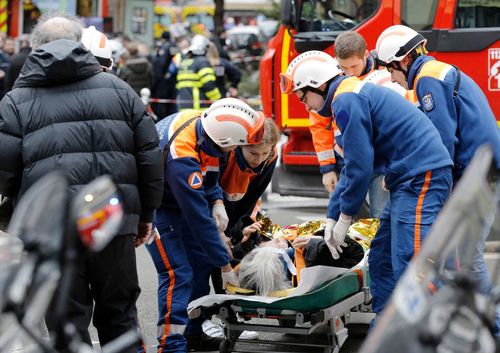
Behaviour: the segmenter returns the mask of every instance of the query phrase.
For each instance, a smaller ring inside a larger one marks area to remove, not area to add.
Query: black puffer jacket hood
[[[65,39],[61,39],[46,44],[34,49],[28,57],[19,77],[13,88],[28,87],[39,87],[59,85],[83,80],[103,71],[95,58],[81,43]]]
[[[155,126],[142,101],[127,84],[114,75],[102,71],[96,59],[78,43],[67,40],[58,40],[42,46],[30,54],[15,87],[0,102],[0,194],[19,198],[32,185],[49,172],[59,170],[67,176],[71,193],[76,193],[99,175],[110,175],[122,196],[125,216],[119,234],[137,234],[138,221],[152,222],[153,210],[161,205],[162,189],[162,161]]]

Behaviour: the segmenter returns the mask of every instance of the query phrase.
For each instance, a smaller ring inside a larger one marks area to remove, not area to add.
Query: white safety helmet
[[[192,38],[190,46],[186,51],[190,52],[195,55],[205,55],[207,51],[210,44],[210,40],[206,37],[202,35],[196,35]]]
[[[175,40],[181,37],[187,36],[187,32],[183,25],[180,23],[174,23],[169,26],[169,30],[172,37]]]
[[[378,55],[378,59],[382,62],[388,64],[394,61],[401,61],[409,53],[421,44],[426,44],[426,39],[420,34],[414,30],[404,25],[394,25],[384,30],[379,37],[376,44],[376,51]]]
[[[115,62],[119,62],[120,58],[126,51],[126,50],[121,40],[114,38],[116,39],[107,40],[110,45],[112,52],[112,57]]]
[[[289,94],[303,88],[308,87],[318,89],[321,85],[339,75],[343,73],[339,66],[337,60],[331,56],[321,51],[308,51],[296,57],[289,65],[285,73],[280,74],[280,85],[282,93]]]
[[[262,112],[257,112],[241,100],[234,98],[224,98],[215,102],[206,110],[202,113],[201,120],[202,125],[205,131],[212,141],[221,147],[226,147],[238,145],[242,145],[257,144],[261,142],[265,131],[264,126],[265,117]]]
[[[101,65],[106,68],[111,70],[113,65],[112,50],[111,45],[106,36],[95,28],[94,26],[92,26],[83,29],[82,34],[82,43],[97,59]]]

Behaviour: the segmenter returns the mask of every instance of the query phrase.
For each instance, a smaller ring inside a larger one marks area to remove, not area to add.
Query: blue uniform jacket
[[[500,168],[500,134],[495,117],[482,91],[471,78],[461,71],[458,95],[454,96],[454,90],[457,80],[457,70],[451,65],[437,61],[431,56],[419,56],[412,65],[408,75],[409,89],[414,88],[422,110],[434,124],[439,132],[445,146],[454,162],[453,176],[455,181],[462,175],[465,168],[469,163],[478,147],[485,143],[490,143],[493,147],[497,168]]]
[[[451,166],[452,162],[442,142],[436,129],[422,113],[400,95],[389,89],[361,81],[357,78],[348,78],[338,77],[329,88],[334,90],[331,111],[337,125],[341,131],[345,165],[341,172],[341,176],[330,201],[327,214],[329,218],[337,220],[341,212],[347,215],[355,215],[363,204],[373,173],[374,167],[383,162],[386,166],[385,182],[388,188],[393,189],[400,183],[427,171]]]
[[[218,184],[218,161],[223,154],[204,132],[200,119],[198,118],[180,132],[171,145],[165,161],[164,182],[164,190],[161,208],[181,212],[188,225],[192,235],[198,238],[199,243],[214,266],[219,267],[226,265],[230,259],[226,249],[221,240],[211,215],[211,204],[218,199],[223,200],[222,192]],[[159,122],[156,126],[160,139],[160,149],[164,149],[173,133],[186,121],[195,116],[199,116],[201,112],[187,110],[170,116]]]

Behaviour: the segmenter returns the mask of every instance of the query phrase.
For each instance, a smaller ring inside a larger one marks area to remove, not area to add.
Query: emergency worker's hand
[[[339,220],[337,221],[333,230],[333,240],[336,245],[339,245],[346,248],[347,244],[345,241],[345,238],[347,234],[349,228],[352,222],[352,218],[351,216],[347,216],[341,213],[339,217]]]
[[[229,264],[221,268],[222,286],[224,290],[225,288],[226,290],[227,284],[231,284],[235,286],[239,286],[239,282],[238,278],[234,272]]]
[[[161,238],[159,233],[156,227],[154,228],[153,228],[147,240],[146,238],[146,243],[147,245],[151,245],[156,239],[160,239]]]
[[[138,233],[136,237],[135,238],[135,247],[139,247],[140,246],[148,241],[150,236],[151,236],[152,230],[152,223],[144,222],[139,222],[138,227]]]
[[[226,212],[223,202],[219,200],[214,203],[212,211],[212,216],[216,224],[218,232],[220,233],[225,231],[229,222],[229,219]]]
[[[260,232],[262,228],[262,225],[258,222],[256,222],[244,228],[243,229],[242,231],[243,237],[241,241],[243,243],[247,241],[253,233]]]
[[[325,188],[329,193],[333,192],[337,183],[337,176],[335,172],[333,171],[332,171],[322,175],[322,182]]]
[[[238,96],[238,89],[234,87],[229,87],[228,92],[229,92],[229,96],[235,98],[239,97]]]
[[[324,239],[332,255],[333,259],[339,259],[341,253],[343,252],[340,245],[335,243],[333,233],[334,235],[334,228],[336,224],[336,221],[330,218],[327,218],[326,223],[326,225],[324,233]]]

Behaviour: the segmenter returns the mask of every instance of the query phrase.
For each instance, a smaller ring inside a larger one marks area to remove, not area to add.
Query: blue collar
[[[221,151],[217,144],[212,141],[205,132],[201,123],[201,119],[196,120],[196,132],[197,144],[204,153],[212,157],[218,158],[223,156],[226,154],[222,151]]]
[[[408,81],[408,87],[410,90],[414,88],[414,85],[416,77],[420,71],[423,65],[427,62],[435,59],[434,57],[426,55],[422,55],[422,56],[417,57],[413,63],[412,63],[410,68],[408,72],[407,83]]]
[[[370,55],[369,55],[366,62],[366,65],[360,76],[363,76],[371,72],[374,68],[374,60],[372,56]]]
[[[320,115],[324,117],[331,118],[333,115],[331,105],[332,107],[333,98],[336,91],[339,85],[343,80],[347,78],[346,76],[336,76],[332,81],[329,87],[328,93],[323,106],[316,112]]]

